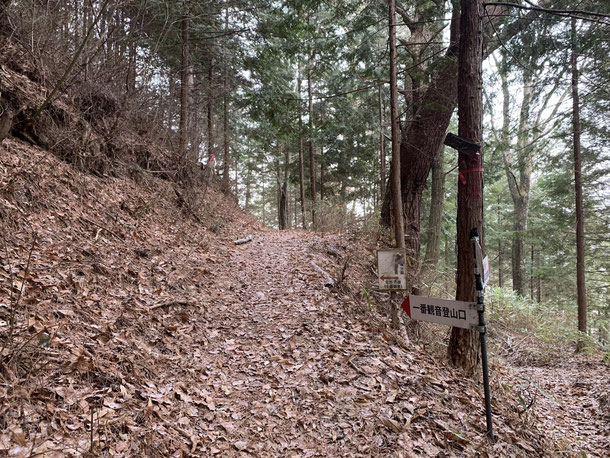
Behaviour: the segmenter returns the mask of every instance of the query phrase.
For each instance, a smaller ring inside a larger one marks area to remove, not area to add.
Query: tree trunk
[[[214,144],[214,87],[213,89],[214,81],[214,52],[213,48],[210,48],[210,62],[208,70],[208,94],[207,117],[207,142],[208,156],[211,158],[215,151]]]
[[[223,147],[224,151],[223,160],[223,171],[222,190],[226,193],[230,192],[230,187],[229,164],[230,160],[229,153],[229,144],[230,140],[229,133],[228,95],[228,66],[227,66],[226,57],[223,63]],[[226,7],[225,12],[225,24],[224,26],[225,34],[228,33],[229,10]]]
[[[298,62],[297,77],[298,108],[299,120],[299,190],[302,228],[306,230],[305,207],[305,183],[304,160],[304,146],[303,131],[302,112],[301,89],[301,82],[302,84],[300,61]]]
[[[324,160],[323,147],[320,147],[320,178],[319,182],[320,192],[320,202],[322,203],[324,200]]]
[[[400,172],[401,168],[400,139],[400,121],[398,107],[397,72],[396,30],[396,19],[395,0],[389,0],[389,35],[390,57],[390,100],[392,151],[392,166],[391,187],[395,244],[396,248],[405,248],[405,237],[403,217],[403,208],[401,190],[401,181]],[[392,315],[392,325],[396,330],[399,325],[398,308],[396,302],[391,299]]]
[[[538,304],[541,304],[542,300],[542,294],[541,290],[542,284],[541,280],[540,267],[540,250],[539,250],[536,258],[536,263],[538,271],[537,278],[537,300]]]
[[[450,44],[443,61],[439,62],[421,101],[417,114],[402,133],[405,140],[401,144],[401,177],[403,201],[405,209],[407,250],[418,256],[419,252],[420,211],[422,193],[436,154],[443,142],[457,100],[457,74],[456,57],[459,34],[458,20],[459,16],[459,9],[454,7],[452,14]],[[538,12],[530,12],[518,20],[510,23],[500,30],[497,40],[487,42],[484,57],[488,56],[500,46],[533,22],[537,17]],[[381,224],[389,228],[390,206],[388,191],[386,192],[381,217]],[[547,6],[550,2],[544,1],[540,4]]]
[[[483,10],[481,0],[461,0],[458,90],[459,137],[482,146],[482,82],[481,78],[483,37],[482,32],[482,18]],[[477,228],[482,237],[483,210],[483,195],[482,150],[476,152],[460,150],[458,154],[458,168],[463,178],[458,181],[457,228],[458,262],[456,300],[473,301],[475,297],[475,284],[472,247],[469,235],[472,228]],[[453,365],[463,368],[467,374],[473,374],[476,366],[478,345],[477,334],[469,329],[452,328],[448,351],[450,361]]]
[[[284,164],[283,187],[283,195],[285,200],[284,204],[285,210],[285,229],[290,229],[291,224],[289,198],[290,197],[288,184],[289,178],[289,170],[291,158],[290,157],[290,152],[289,148],[284,148]]]
[[[317,227],[316,208],[316,170],[314,150],[313,111],[313,94],[311,74],[311,68],[312,62],[310,57],[308,62],[307,71],[308,93],[308,109],[309,117],[308,121],[309,129],[309,155],[310,177],[311,214],[312,218],[312,230],[316,231]]]
[[[184,161],[185,167],[188,163],[187,154],[189,119],[190,101],[192,74],[191,69],[189,43],[189,29],[190,13],[186,0],[182,5],[181,34],[182,45],[181,68],[181,79],[180,100],[181,104],[180,113],[179,136],[179,149],[182,161]]]
[[[530,300],[533,301],[534,299],[534,260],[535,250],[534,245],[531,245],[530,254]]]
[[[401,171],[400,134],[398,104],[397,73],[396,32],[395,33],[396,21],[395,0],[389,0],[389,30],[390,58],[390,97],[391,119],[392,157],[392,166],[391,187],[395,243],[397,248],[404,248],[405,244],[402,206],[401,183],[400,169]]]
[[[276,166],[277,188],[277,203],[278,225],[279,230],[285,230],[287,227],[287,183],[286,179],[282,184],[281,177],[281,172],[280,161],[278,158],[275,162]],[[281,147],[278,142],[278,153],[281,153]]]
[[[401,181],[404,210],[406,242],[406,250],[413,273],[417,272],[417,261],[419,257],[420,245],[420,220],[422,195],[425,188],[428,175],[434,163],[435,158],[445,138],[447,128],[454,110],[457,96],[456,64],[457,42],[459,36],[458,23],[459,13],[456,9],[453,13],[451,28],[451,44],[446,54],[444,61],[439,64],[440,70],[435,74],[422,99],[420,108],[406,129],[402,130],[403,140],[401,144]],[[410,283],[415,284],[415,278]]]
[[[130,32],[129,39],[130,41],[128,47],[129,51],[128,56],[128,67],[126,79],[126,91],[128,95],[133,95],[136,91],[137,53],[136,37],[134,29],[134,24],[130,22]]]
[[[266,225],[266,215],[265,208],[266,204],[265,195],[265,175],[263,172],[262,177],[262,192],[261,196],[262,202],[262,221],[263,225]]]
[[[251,167],[249,161],[247,165],[247,170],[245,186],[245,206],[244,208],[246,212],[249,211],[250,207],[251,193]]]
[[[440,255],[440,240],[442,229],[442,220],[445,186],[444,159],[444,146],[442,146],[438,153],[432,168],[431,199],[430,210],[427,227],[427,241],[424,262],[424,268],[426,273],[431,273],[436,269]]]
[[[501,289],[503,286],[503,250],[502,237],[498,237],[498,285]],[[500,208],[501,200],[501,196],[499,193],[498,198],[497,214],[498,218],[498,226],[501,230],[503,227],[502,223],[501,206]]]
[[[579,73],[577,65],[576,44],[576,19],[572,17],[571,26],[572,52],[571,53],[571,70],[572,74],[571,83],[571,87],[573,103],[573,115],[572,119],[573,127],[573,148],[575,192],[576,228],[577,274],[577,292],[578,314],[578,329],[582,334],[587,334],[587,312],[586,295],[585,272],[585,255],[584,230],[582,177],[581,154],[581,144],[580,137],[581,133],[580,118],[580,108],[578,84],[579,84]],[[581,338],[578,343],[577,350],[581,351],[584,347],[584,342]]]
[[[380,181],[379,194],[380,198],[383,199],[385,195],[386,181],[386,162],[385,141],[385,137],[383,131],[384,116],[382,93],[382,84],[380,83],[378,87],[378,100],[379,122],[379,138],[380,160],[380,172],[379,177]]]

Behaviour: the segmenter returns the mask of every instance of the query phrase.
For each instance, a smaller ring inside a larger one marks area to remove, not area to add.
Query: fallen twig
[[[120,236],[111,230],[106,227],[86,218],[80,215],[80,219],[93,225],[105,231],[119,239],[123,239],[124,238]]]
[[[185,307],[190,305],[189,302],[182,300],[175,300],[173,301],[165,302],[153,305],[153,306],[148,307],[148,311],[153,311],[163,307],[168,306],[167,307],[175,305],[180,306],[185,306]]]
[[[317,271],[325,278],[325,282],[324,286],[330,288],[334,287],[335,284],[333,279],[326,271],[321,268],[313,261],[311,261],[311,264],[315,269]]]
[[[253,240],[252,235],[249,235],[245,238],[239,239],[234,241],[235,246],[236,245],[240,245],[245,244],[252,241]]]

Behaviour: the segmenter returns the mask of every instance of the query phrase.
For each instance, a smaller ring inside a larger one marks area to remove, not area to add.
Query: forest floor
[[[375,240],[344,234],[321,235],[299,231],[276,231],[263,227],[239,209],[236,203],[210,188],[204,198],[187,198],[166,181],[141,176],[137,182],[126,178],[97,177],[80,172],[45,152],[11,140],[5,141],[0,153],[0,221],[2,232],[0,276],[0,452],[12,456],[439,456],[605,456],[610,448],[609,368],[594,356],[575,358],[568,354],[563,362],[544,366],[518,366],[493,354],[491,364],[497,443],[486,442],[481,384],[447,365],[442,351],[445,331],[424,325],[411,340],[387,327],[386,300],[372,292]],[[329,289],[312,262],[333,275],[337,285]],[[237,247],[232,241],[250,233],[254,241]]]

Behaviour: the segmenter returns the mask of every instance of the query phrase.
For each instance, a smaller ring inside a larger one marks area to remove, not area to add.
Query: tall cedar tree
[[[585,273],[584,232],[582,180],[581,151],[580,130],[581,132],[580,119],[579,94],[578,88],[579,80],[579,73],[577,65],[576,44],[576,19],[572,17],[571,26],[571,38],[572,42],[571,59],[571,84],[573,108],[573,114],[572,118],[573,128],[573,149],[574,169],[576,224],[577,271],[577,291],[578,313],[578,330],[582,333],[587,333],[587,315]],[[584,342],[581,338],[578,343],[578,350],[582,350],[584,346]]]
[[[479,151],[462,149],[458,153],[458,167],[460,175],[458,182],[457,226],[458,263],[456,300],[473,301],[475,294],[475,284],[472,247],[469,237],[472,228],[477,228],[482,235],[483,210],[483,188],[482,133],[482,53],[483,40],[482,21],[483,8],[481,0],[461,0],[458,90],[459,137],[479,146]],[[474,373],[477,357],[477,344],[476,333],[468,329],[452,328],[448,351],[449,358],[452,364],[461,367],[468,373]]]

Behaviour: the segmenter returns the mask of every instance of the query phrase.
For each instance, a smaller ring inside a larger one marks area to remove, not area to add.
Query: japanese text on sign
[[[393,249],[389,250],[378,250],[378,268],[379,288],[385,290],[401,290],[406,289],[405,258],[405,252],[401,249]]]
[[[432,322],[457,327],[469,329],[478,324],[478,315],[475,303],[462,301],[453,301],[427,297],[410,295],[406,298],[402,305],[402,307],[410,318],[416,320]]]

